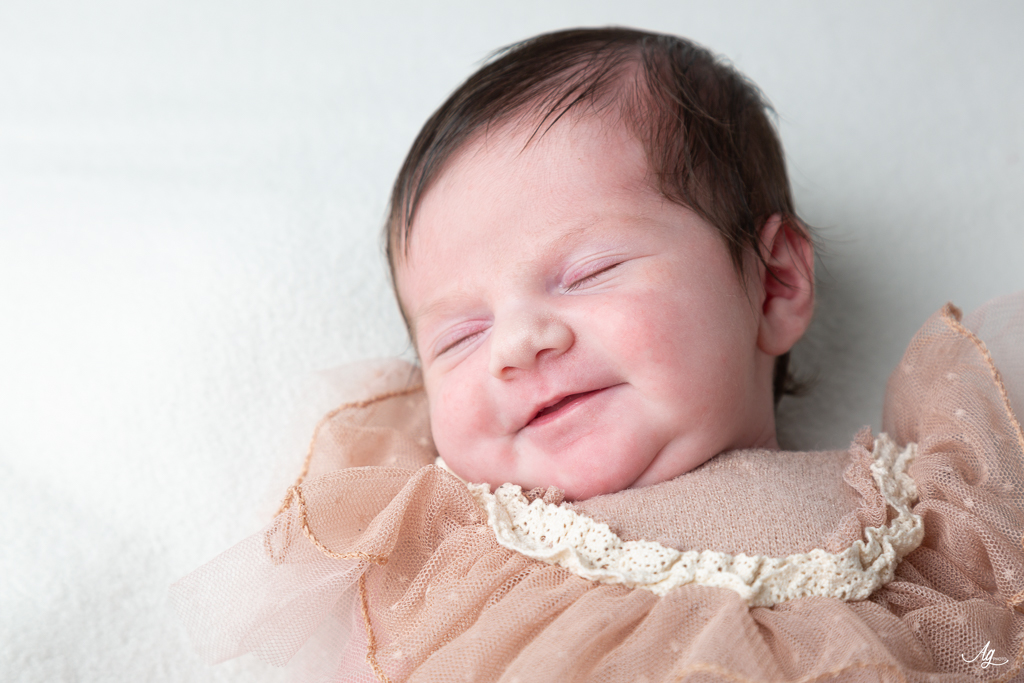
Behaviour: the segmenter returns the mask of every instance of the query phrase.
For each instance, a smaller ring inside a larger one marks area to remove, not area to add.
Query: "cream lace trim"
[[[780,558],[729,554],[707,550],[683,552],[649,541],[622,541],[609,527],[563,506],[550,505],[539,499],[529,502],[517,485],[503,484],[491,495],[488,484],[468,484],[470,491],[485,512],[500,545],[535,559],[563,567],[588,580],[645,589],[662,596],[678,586],[693,584],[726,588],[736,591],[751,606],[770,606],[800,597],[825,596],[851,601],[867,598],[873,591],[891,580],[899,560],[922,543],[923,521],[909,509],[917,498],[916,486],[906,471],[918,451],[915,443],[902,450],[884,433],[874,442],[871,472],[880,493],[897,514],[887,525],[864,528],[864,537],[837,555],[821,549]]]

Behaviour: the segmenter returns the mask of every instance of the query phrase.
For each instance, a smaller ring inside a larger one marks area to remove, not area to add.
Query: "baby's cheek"
[[[431,423],[434,440],[441,455],[447,460],[452,456],[451,452],[464,438],[460,433],[465,427],[465,420],[459,420],[457,416],[464,411],[465,400],[456,388],[446,384],[429,395],[431,415]]]
[[[435,444],[440,455],[462,477],[470,473],[466,470],[470,465],[469,454],[481,452],[481,444],[487,437],[486,426],[494,420],[488,420],[485,407],[487,403],[473,391],[470,384],[456,380],[446,381],[443,386],[435,388],[429,397],[431,409],[431,425]]]
[[[641,293],[628,299],[625,305],[606,306],[593,317],[605,327],[606,332],[601,335],[618,358],[633,365],[639,361],[653,368],[679,364],[677,349],[686,343],[686,328],[681,324],[679,311],[665,305],[655,297]]]

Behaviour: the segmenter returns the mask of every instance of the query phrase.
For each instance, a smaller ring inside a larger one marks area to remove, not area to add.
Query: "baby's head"
[[[425,124],[396,181],[387,228],[388,254],[398,298],[423,369],[435,444],[452,471],[470,481],[560,487],[571,500],[669,480],[732,448],[776,447],[774,404],[786,380],[786,355],[808,326],[813,306],[813,253],[806,233],[794,212],[780,144],[758,89],[708,52],[684,40],[623,29],[593,29],[543,35],[506,50],[470,78]]]

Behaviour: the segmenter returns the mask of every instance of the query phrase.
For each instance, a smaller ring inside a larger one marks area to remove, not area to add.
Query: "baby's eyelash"
[[[437,355],[440,356],[459,346],[468,340],[468,339],[474,335],[468,335],[457,339],[438,351]]]
[[[620,262],[616,262],[600,269],[577,280],[568,285],[565,290],[566,292],[570,292],[576,289],[582,285],[604,274],[622,264]]]
[[[482,333],[484,330],[477,330],[461,336],[449,342],[441,342],[445,345],[434,354],[435,357],[439,357],[463,345]]]

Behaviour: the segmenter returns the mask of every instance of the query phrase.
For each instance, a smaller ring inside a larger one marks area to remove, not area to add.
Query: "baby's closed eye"
[[[442,333],[432,346],[433,351],[432,358],[436,358],[453,352],[465,346],[484,333],[488,327],[487,323],[478,320],[460,324]]]
[[[596,270],[592,269],[585,271],[580,275],[571,280],[569,284],[564,289],[565,293],[572,292],[600,281],[612,271],[616,268],[622,265],[623,261],[615,261],[608,264],[599,264]]]

